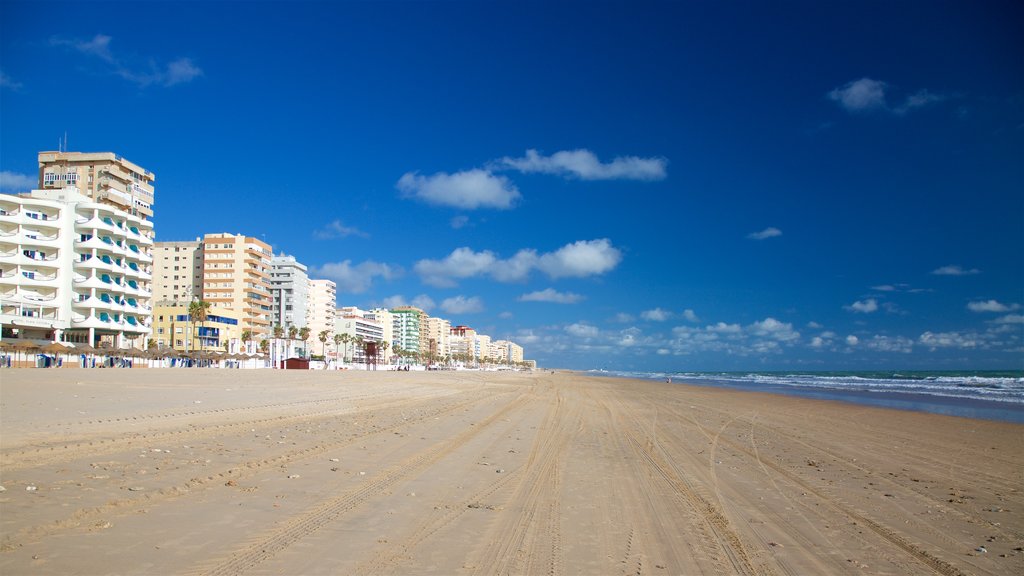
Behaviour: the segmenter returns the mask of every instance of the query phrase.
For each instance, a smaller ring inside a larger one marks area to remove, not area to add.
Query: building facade
[[[320,351],[323,347],[319,339],[321,332],[326,331],[327,342],[332,342],[335,332],[335,320],[337,311],[336,292],[336,286],[334,282],[326,279],[314,279],[309,281],[309,299],[306,324],[310,332],[309,340],[307,341],[308,349]]]
[[[271,258],[270,289],[272,297],[272,311],[271,326],[280,326],[286,331],[291,325],[300,328],[307,325],[309,289],[310,289],[306,265],[298,262],[293,256],[279,255]]]
[[[203,351],[234,353],[244,352],[244,344],[242,340],[242,319],[239,311],[228,309],[210,309],[204,322],[192,322],[188,316],[189,306],[184,303],[176,305],[158,305],[153,308],[153,338],[158,348],[172,348],[180,352]]]
[[[271,256],[270,246],[258,239],[229,233],[205,234],[202,242],[203,260],[203,281],[202,300],[209,301],[214,309],[226,308],[238,311],[241,315],[242,329],[251,331],[253,343],[270,337],[270,322],[272,303],[269,288]]]
[[[431,356],[436,361],[442,360],[451,355],[450,339],[451,337],[451,323],[446,319],[435,317],[429,317],[426,322],[427,328],[427,349]]]
[[[408,306],[394,308],[390,310],[392,317],[392,350],[398,348],[412,354],[418,354],[427,351],[426,338],[426,312],[416,307]]]
[[[152,240],[153,226],[150,220],[120,209],[109,203],[96,202],[71,186],[59,188],[52,186],[46,190],[36,190],[24,195],[0,195],[0,320],[4,337],[85,343],[97,346],[103,343],[117,348],[146,347],[151,323]]]
[[[378,343],[384,341],[384,325],[359,314],[342,312],[337,316],[336,325],[337,334],[348,334],[350,344],[341,344],[340,351],[344,360],[360,363],[366,361],[364,354],[364,347],[356,343],[373,341]]]
[[[45,190],[55,190],[70,187],[76,187],[81,194],[97,203],[110,205],[131,215],[147,220],[152,219],[155,194],[153,186],[155,175],[141,167],[111,152],[92,153],[57,151],[46,151],[38,153],[39,175],[39,188]]]
[[[154,265],[153,263],[152,301],[156,305],[168,305],[178,303],[186,303],[203,296],[203,259],[202,242],[198,237],[195,241],[173,242],[155,242],[153,250]]]

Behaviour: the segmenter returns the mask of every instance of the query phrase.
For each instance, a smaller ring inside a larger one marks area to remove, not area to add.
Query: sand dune
[[[0,574],[19,574],[631,574],[1024,574],[1024,426],[716,389],[556,374],[67,369],[0,372]]]

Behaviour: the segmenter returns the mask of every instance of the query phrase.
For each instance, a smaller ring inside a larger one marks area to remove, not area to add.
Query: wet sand
[[[174,370],[61,370],[0,371],[0,574],[549,574],[1024,574],[1024,425],[892,410],[774,395],[560,373],[556,374]]]

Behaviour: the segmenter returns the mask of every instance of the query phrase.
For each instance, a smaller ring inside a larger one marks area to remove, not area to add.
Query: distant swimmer
[[[672,379],[670,375],[669,377],[668,377],[666,382],[668,383],[672,383]]]

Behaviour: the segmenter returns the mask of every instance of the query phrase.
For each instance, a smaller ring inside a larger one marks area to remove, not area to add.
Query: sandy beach
[[[206,369],[96,370],[5,370],[0,376],[0,574],[211,574],[669,575],[682,574],[1024,574],[1024,426],[756,393],[560,373],[231,371]]]

